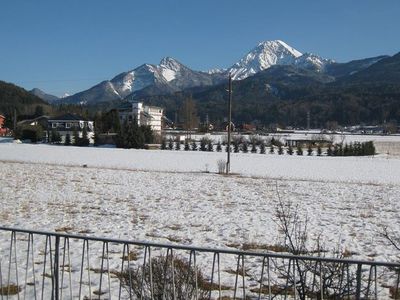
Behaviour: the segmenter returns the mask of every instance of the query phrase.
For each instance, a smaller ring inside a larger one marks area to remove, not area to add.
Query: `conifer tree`
[[[204,151],[208,150],[206,148],[207,143],[207,139],[206,138],[202,138],[200,141],[200,151]]]
[[[327,156],[333,156],[333,151],[331,145],[329,145],[327,151]]]
[[[257,153],[257,148],[256,143],[254,140],[252,143],[251,153]]]
[[[174,143],[171,137],[168,142],[168,148],[169,150],[173,150]]]
[[[238,140],[234,140],[233,144],[234,150],[235,153],[239,153],[240,151],[240,145]]]
[[[270,154],[274,154],[274,146],[271,144],[269,152]],[[281,145],[280,148],[282,148]]]
[[[71,144],[71,137],[69,133],[67,133],[65,137],[65,140],[64,145],[66,146],[70,146]]]
[[[89,138],[88,137],[88,133],[87,128],[88,127],[84,126],[82,132],[82,137],[80,141],[79,146],[89,146],[90,142]]]
[[[244,153],[248,153],[248,146],[247,141],[243,141],[242,146],[242,152]]]
[[[193,140],[191,146],[192,151],[197,151],[198,146],[197,145],[196,141]]]
[[[162,138],[161,145],[161,150],[166,150],[167,146],[166,143],[166,139],[164,138]]]
[[[175,143],[175,150],[179,151],[180,149],[180,142],[178,138]]]
[[[320,145],[318,145],[317,152],[317,156],[321,156],[322,154],[322,150]]]
[[[98,146],[100,141],[99,140],[99,132],[97,131],[95,131],[93,136],[94,144],[92,145],[97,146]]]
[[[51,132],[51,143],[58,144],[61,142],[61,136],[59,132],[54,129]]]
[[[190,149],[189,143],[188,139],[185,139],[184,148],[185,151],[189,151]]]
[[[279,145],[278,148],[278,153],[279,155],[283,155],[284,151],[282,145]]]
[[[346,143],[343,149],[343,155],[346,156],[352,155],[352,153],[350,153],[348,144]]]
[[[308,145],[307,154],[309,156],[311,156],[313,152],[313,150],[311,146],[311,144]]]
[[[263,141],[260,143],[260,154],[265,154],[266,153],[265,144]]]
[[[136,120],[129,122],[126,120],[121,127],[117,135],[116,140],[116,146],[119,148],[131,149],[129,148],[139,149],[144,148],[145,142],[145,137],[143,127],[138,125]],[[163,143],[160,147],[163,148]]]
[[[221,152],[222,150],[221,142],[219,141],[218,141],[216,149],[217,152]]]
[[[212,140],[210,139],[209,138],[207,145],[207,151],[209,152],[213,152],[214,151],[213,146]]]
[[[287,154],[292,155],[293,155],[293,149],[291,145],[289,145],[287,152]]]
[[[79,135],[77,130],[75,126],[73,132],[73,145],[75,145],[75,146],[79,144]]]
[[[303,151],[301,146],[300,143],[297,147],[296,154],[299,155],[303,155]]]

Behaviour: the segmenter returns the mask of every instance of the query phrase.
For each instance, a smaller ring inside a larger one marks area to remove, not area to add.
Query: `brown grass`
[[[182,226],[178,224],[172,224],[174,225],[170,225],[166,226],[166,228],[176,231],[177,231],[183,228],[182,227]]]
[[[1,287],[0,290],[0,295],[14,295],[18,294],[21,290],[22,289],[18,286],[14,284],[9,284],[11,285]]]
[[[127,255],[122,257],[123,260],[126,261],[137,261],[139,258],[139,254],[137,252],[133,251],[132,251]]]
[[[84,230],[81,230],[77,232],[80,234],[89,234],[94,232],[87,229]]]
[[[73,227],[63,226],[65,227],[60,227],[55,229],[55,232],[69,232],[74,230],[74,229]]]
[[[288,295],[294,295],[294,292],[293,288],[290,288],[286,289],[277,285],[273,285],[270,287],[271,291],[271,294],[274,295],[284,294],[287,292]],[[261,288],[259,287],[251,289],[249,290],[254,293],[269,294],[269,287],[270,286],[264,285]]]
[[[400,295],[400,287],[396,288],[395,286],[391,286],[390,288],[389,286],[390,297],[393,299],[399,299]],[[396,292],[397,289],[397,294]]]
[[[264,244],[250,243],[244,243],[241,248],[245,251],[250,250],[264,250],[276,252],[289,252],[289,250],[286,246],[277,244],[273,245]]]
[[[243,274],[243,270],[241,269],[237,270],[229,269],[224,271],[230,274],[234,275],[239,274],[237,275],[242,276]],[[244,276],[250,277],[251,276],[250,271],[250,270],[245,268],[244,270]]]
[[[357,253],[353,251],[346,249],[345,249],[342,254],[344,258],[350,257],[354,255],[357,255]]]
[[[100,292],[99,290],[95,290],[94,292],[93,290],[93,294],[99,296],[103,295],[107,293],[107,291],[102,292],[104,291]]]
[[[200,283],[200,287],[201,289],[206,291],[219,290],[219,288],[220,288],[218,284],[214,282],[214,283],[209,282],[205,281],[204,281]],[[231,288],[227,286],[221,285],[221,290],[231,290]]]
[[[95,273],[95,274],[106,273],[109,271],[106,269],[101,270],[101,268],[90,268],[89,270]]]

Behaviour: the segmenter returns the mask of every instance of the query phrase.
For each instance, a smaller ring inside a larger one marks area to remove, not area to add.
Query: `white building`
[[[118,108],[119,116],[121,123],[128,121],[132,121],[136,119],[139,125],[143,125],[150,126],[153,131],[156,132],[161,133],[162,125],[163,113],[163,109],[159,107],[151,106],[147,106],[140,102],[130,102]]]

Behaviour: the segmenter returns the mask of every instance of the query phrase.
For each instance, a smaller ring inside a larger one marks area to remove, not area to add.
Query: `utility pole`
[[[231,73],[229,73],[229,86],[228,93],[229,97],[228,104],[228,143],[227,148],[228,146],[227,157],[226,170],[226,174],[229,174],[230,172],[230,162],[231,142],[231,125],[232,121],[231,118],[232,98],[232,80]]]
[[[13,125],[13,135],[14,139],[16,139],[16,135],[17,123],[17,112],[16,108],[14,108],[14,112]]]

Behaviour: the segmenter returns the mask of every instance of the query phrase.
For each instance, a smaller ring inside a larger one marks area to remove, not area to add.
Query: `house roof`
[[[42,120],[49,120],[50,118],[49,116],[44,115],[31,119],[27,119],[19,121],[18,124],[26,124]]]
[[[87,119],[81,116],[74,114],[68,113],[63,115],[62,115],[52,118],[49,119],[49,121],[61,120],[66,121],[87,121]]]

